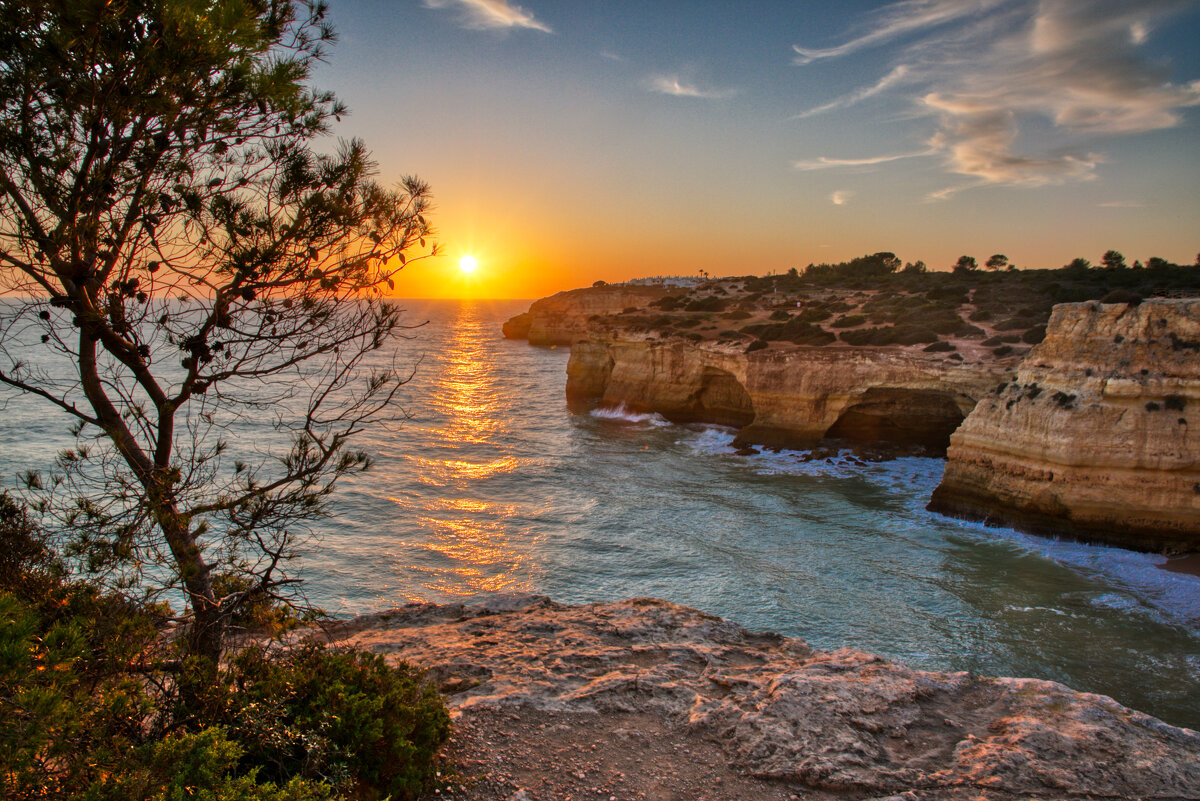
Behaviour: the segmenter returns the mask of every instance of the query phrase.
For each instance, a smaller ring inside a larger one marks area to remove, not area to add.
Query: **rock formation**
[[[1200,551],[1200,349],[1200,300],[1150,300],[1137,305],[1090,302],[1055,306],[1045,340],[1024,359],[1014,380],[1002,383],[983,399],[952,437],[945,474],[929,505],[934,511],[1057,535],[1062,534],[1146,550]]]
[[[783,447],[810,447],[825,437],[920,446],[944,453],[949,437],[980,397],[1006,375],[1004,366],[958,363],[930,354],[897,348],[803,347],[780,351],[767,349],[744,353],[742,348],[707,342],[595,339],[574,344],[568,366],[567,393],[570,400],[656,412],[675,422],[707,422],[740,427],[738,442]]]
[[[518,714],[551,711],[606,716],[637,712],[656,715],[718,743],[728,761],[741,771],[788,784],[801,794],[861,798],[889,796],[926,801],[1076,798],[1200,799],[1200,733],[1171,726],[1100,695],[1081,693],[1049,681],[919,671],[855,650],[817,651],[798,640],[748,631],[728,621],[652,598],[564,607],[536,595],[498,599],[480,606],[418,604],[333,625],[327,637],[428,667],[457,717],[499,708]]]
[[[613,285],[564,291],[534,302],[528,311],[509,320],[503,326],[503,336],[512,339],[527,339],[532,346],[568,346],[587,335],[589,319],[594,316],[619,314],[627,309],[642,309],[652,302],[664,296],[668,290],[661,286],[637,286]]]

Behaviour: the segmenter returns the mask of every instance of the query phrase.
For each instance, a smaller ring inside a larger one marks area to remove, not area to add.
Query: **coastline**
[[[541,595],[501,596],[481,604],[414,604],[325,626],[323,638],[424,666],[446,697],[458,730],[449,752],[461,770],[440,794],[486,801],[580,797],[658,799],[819,798],[899,797],[934,801],[1038,799],[1050,797],[1167,799],[1200,797],[1200,732],[1176,727],[1097,695],[1049,681],[918,670],[852,649],[815,650],[801,640],[750,630],[709,614],[651,598],[565,607]]]

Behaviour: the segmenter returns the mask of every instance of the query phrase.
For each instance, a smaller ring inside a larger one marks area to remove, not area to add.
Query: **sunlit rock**
[[[1014,380],[1000,384],[978,404],[952,438],[946,472],[929,505],[935,511],[1036,531],[1147,550],[1200,551],[1200,300],[1161,300],[1132,305],[1091,302],[1055,306],[1045,340],[1027,355]]]
[[[900,795],[926,801],[1073,798],[1200,798],[1200,735],[1127,708],[1107,697],[1079,692],[1050,681],[921,671],[850,649],[818,652],[799,640],[749,631],[708,614],[654,599],[564,607],[539,596],[523,596],[475,606],[418,604],[337,624],[327,630],[327,637],[427,667],[446,694],[454,715],[469,715],[479,709],[532,710],[596,714],[650,713],[719,743],[731,765],[741,771],[796,786],[846,792],[849,799]]]

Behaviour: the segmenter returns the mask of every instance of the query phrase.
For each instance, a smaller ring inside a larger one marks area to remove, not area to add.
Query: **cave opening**
[[[931,452],[944,455],[949,445],[950,436],[962,422],[965,416],[952,394],[940,391],[897,388],[871,388],[841,414],[836,422],[826,433],[827,438],[864,442],[881,442],[921,447]]]
[[[740,428],[754,421],[755,413],[751,397],[738,379],[730,372],[710,366],[704,368],[699,389],[694,398],[694,414],[696,419],[717,424]]]

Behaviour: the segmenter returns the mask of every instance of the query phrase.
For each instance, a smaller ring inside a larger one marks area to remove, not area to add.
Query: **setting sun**
[[[479,265],[477,258],[471,255],[463,255],[459,261],[459,270],[465,274],[470,274],[475,272]]]

